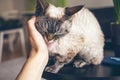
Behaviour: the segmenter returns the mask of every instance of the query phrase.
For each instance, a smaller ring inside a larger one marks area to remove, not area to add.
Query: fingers
[[[28,21],[27,25],[28,25],[29,32],[32,33],[37,32],[36,27],[35,29],[35,25],[36,17],[34,16]]]
[[[35,26],[36,17],[34,15],[28,22],[28,27],[30,34],[30,36],[35,37],[40,36],[38,37],[42,38],[41,34],[38,32]]]
[[[34,37],[32,38],[37,39],[37,37],[42,38],[41,34],[38,32],[35,26],[36,17],[34,15],[28,22],[28,27],[30,35],[30,37]]]
[[[44,40],[42,36],[37,30],[35,27],[36,16],[35,18],[35,16],[31,18],[28,22],[28,27],[30,34],[30,38],[32,40],[30,40],[33,48],[34,47],[38,52],[41,48],[41,50],[45,50],[47,48]]]

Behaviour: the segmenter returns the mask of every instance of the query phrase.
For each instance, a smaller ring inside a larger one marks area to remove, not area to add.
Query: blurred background
[[[0,65],[2,65],[3,63],[4,66],[1,67],[0,68],[4,68],[4,69],[1,69],[0,70],[0,80],[7,80],[4,76],[3,77],[4,73],[2,70],[7,70],[7,68],[5,68],[5,65],[6,65],[9,67],[10,67],[11,64],[8,65],[8,62],[10,62],[18,59],[23,61],[15,63],[14,62],[14,66],[17,65],[18,65],[16,68],[18,71],[15,70],[11,79],[9,77],[9,80],[12,80],[17,74],[19,70],[21,65],[23,64],[26,57],[29,52],[30,47],[28,37],[28,31],[26,25],[27,20],[34,14],[36,0],[0,0]],[[100,23],[102,29],[105,35],[106,42],[105,49],[111,49],[111,47],[109,43],[111,42],[110,37],[110,33],[109,22],[113,21],[114,19],[113,3],[112,0],[48,0],[48,2],[52,2],[51,3],[56,5],[57,6],[61,6],[66,7],[64,6],[70,7],[78,5],[85,5],[85,7],[89,8],[95,15]],[[19,66],[17,63],[20,63]],[[9,71],[8,69],[9,72],[10,74],[11,72]],[[25,58],[23,58],[24,56]],[[13,67],[13,63],[12,65]]]

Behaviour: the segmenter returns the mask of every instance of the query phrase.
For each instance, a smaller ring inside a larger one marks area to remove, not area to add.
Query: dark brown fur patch
[[[72,59],[76,54],[74,51],[69,49],[69,53],[67,54],[67,58],[70,59]]]

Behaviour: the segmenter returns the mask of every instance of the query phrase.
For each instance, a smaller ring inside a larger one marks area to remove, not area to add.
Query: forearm
[[[22,70],[17,79],[18,80],[41,80],[42,74],[46,65],[48,60],[47,57],[44,57],[47,55],[38,53],[37,54],[33,56],[28,58]]]

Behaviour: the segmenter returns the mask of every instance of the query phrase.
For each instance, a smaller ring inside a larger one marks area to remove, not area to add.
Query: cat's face
[[[52,40],[56,40],[64,36],[68,33],[71,26],[71,20],[64,20],[60,19],[50,18],[46,16],[41,16],[37,17],[36,23],[36,27],[39,32],[49,41]]]
[[[69,31],[71,27],[72,23],[70,18],[71,16],[72,15],[76,12],[81,8],[83,7],[81,6],[77,7],[73,7],[73,9],[69,8],[66,8],[56,7],[53,5],[47,3],[43,0],[38,0],[37,2],[36,13],[37,19],[35,24],[37,29],[43,36],[43,37],[47,39],[47,41],[56,40],[64,36],[68,33],[69,33]]]

